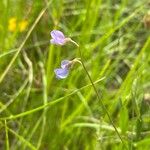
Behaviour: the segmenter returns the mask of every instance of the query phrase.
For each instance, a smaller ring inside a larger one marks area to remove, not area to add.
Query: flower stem
[[[111,117],[108,111],[101,98],[96,88],[90,75],[87,70],[83,60],[82,54],[79,46],[75,41],[71,40],[71,42],[77,46],[79,51],[79,54],[81,59],[81,63],[89,79],[96,94],[98,99],[100,102],[103,109],[107,115],[109,119],[117,134],[122,143],[123,145],[124,143],[126,150],[127,148],[122,138],[115,125],[112,119],[111,118]]]
[[[79,44],[78,44],[70,38],[69,39],[70,43],[71,42],[79,48]]]

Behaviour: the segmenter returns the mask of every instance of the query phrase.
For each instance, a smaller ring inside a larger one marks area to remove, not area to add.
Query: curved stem
[[[111,118],[111,117],[108,111],[101,98],[97,90],[91,77],[87,70],[83,60],[82,54],[79,46],[75,41],[71,40],[71,42],[77,46],[78,48],[81,60],[81,63],[89,79],[96,94],[98,99],[100,102],[103,109],[107,115],[109,119],[117,134],[122,143],[123,145],[124,143],[126,150],[127,148],[123,140],[116,127],[112,119]]]

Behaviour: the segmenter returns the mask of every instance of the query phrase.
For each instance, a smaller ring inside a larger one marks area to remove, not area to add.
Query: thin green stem
[[[7,125],[7,121],[5,119],[5,126],[6,138],[6,150],[9,150],[9,141],[8,132]]]
[[[126,150],[127,148],[123,140],[116,127],[112,119],[111,118],[111,117],[108,111],[107,110],[107,109],[102,100],[97,90],[96,86],[95,86],[93,81],[90,75],[87,70],[83,60],[83,57],[81,52],[80,47],[75,41],[71,40],[70,41],[78,47],[79,53],[81,59],[81,63],[88,77],[95,92],[99,101],[100,101],[101,105],[103,109],[107,115],[116,132],[121,141],[125,146]]]
[[[43,101],[44,105],[46,105],[48,101],[47,92],[47,88],[46,75],[43,63],[41,61],[40,66],[42,71],[42,75],[43,79],[42,77],[43,83]],[[41,143],[42,145],[42,140],[44,135],[44,131],[46,124],[46,118],[47,108],[45,107],[43,111],[43,117],[42,115],[43,119],[42,125],[41,129],[41,133],[38,141],[37,149],[40,149]]]
[[[124,144],[123,140],[116,127],[113,121],[110,116],[109,111],[108,113],[107,109],[101,99],[100,95],[99,95],[97,90],[90,75],[87,70],[83,61],[83,60],[80,48],[79,49],[80,56],[81,58],[81,62],[84,69],[89,79],[96,94],[98,99],[100,102],[103,109],[106,113],[108,117],[116,132],[118,136],[122,142]]]

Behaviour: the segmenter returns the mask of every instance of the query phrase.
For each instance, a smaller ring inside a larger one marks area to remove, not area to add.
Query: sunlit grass
[[[75,150],[82,149],[89,150],[110,149],[114,150],[123,149],[128,149],[149,150],[150,144],[150,76],[150,41],[148,21],[147,17],[148,15],[149,5],[146,0],[128,1],[129,0],[115,1],[89,0],[85,1],[81,0],[75,1],[67,0],[25,1],[19,0],[17,1],[11,0],[0,1],[1,18],[0,21],[0,116],[0,150],[26,150],[31,149],[49,150],[54,149]],[[78,49],[74,45],[68,44],[61,47],[49,44],[50,31],[54,29],[59,29],[68,37],[70,37],[79,44],[84,58],[84,64],[93,81],[96,88],[118,132],[123,140],[123,144],[118,136],[114,128],[96,95],[93,89],[90,81],[82,65],[76,64],[71,70],[68,77],[62,80],[57,80],[54,73],[54,69],[59,67],[61,61],[65,59],[72,60],[77,57],[80,57]]]

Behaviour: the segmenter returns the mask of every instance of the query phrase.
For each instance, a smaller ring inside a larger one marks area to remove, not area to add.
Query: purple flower
[[[61,68],[63,69],[68,68],[68,70],[71,64],[71,61],[67,60],[63,60],[62,62],[61,60]]]
[[[61,68],[56,68],[54,71],[56,75],[56,78],[61,79],[63,79],[67,77],[69,73],[70,68],[76,63],[80,63],[81,64],[80,58],[76,58],[72,60],[71,61],[67,60],[65,60],[61,61]]]
[[[69,70],[67,69],[57,68],[59,69],[55,69],[54,71],[56,75],[56,78],[61,79],[63,79],[67,77],[69,73]]]
[[[54,70],[55,74],[56,74],[56,78],[61,79],[63,79],[67,77],[68,76],[70,67],[71,67],[72,61],[67,60],[63,60],[61,63],[61,68],[58,68]]]
[[[51,44],[62,45],[63,45],[70,40],[70,38],[66,38],[62,32],[58,30],[53,30],[52,32],[51,30],[51,34],[50,32],[52,39],[50,41]]]

